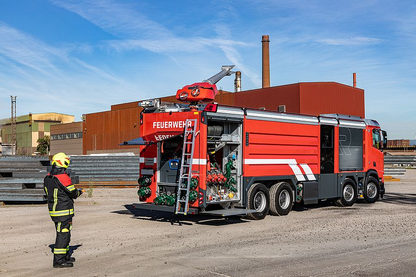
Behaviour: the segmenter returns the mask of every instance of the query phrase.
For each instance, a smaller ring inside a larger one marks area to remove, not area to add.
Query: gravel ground
[[[227,219],[197,216],[180,217],[180,224],[171,222],[171,214],[139,212],[131,208],[130,204],[136,202],[136,189],[94,189],[92,198],[88,198],[85,194],[76,201],[76,213],[72,235],[71,248],[77,260],[73,269],[52,269],[54,226],[48,215],[46,205],[6,205],[0,207],[0,276],[92,276],[415,276],[416,266],[416,205],[416,170],[408,170],[400,182],[386,183],[386,194],[383,200],[372,204],[358,203],[348,208],[339,208],[327,202],[304,209],[298,206],[286,217],[269,216],[259,222],[235,217]]]

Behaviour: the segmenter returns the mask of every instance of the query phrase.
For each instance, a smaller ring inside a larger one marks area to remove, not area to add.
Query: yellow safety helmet
[[[68,168],[69,164],[70,164],[70,160],[68,156],[65,153],[61,152],[56,154],[55,154],[52,159],[52,165],[54,165],[58,167],[64,168]]]

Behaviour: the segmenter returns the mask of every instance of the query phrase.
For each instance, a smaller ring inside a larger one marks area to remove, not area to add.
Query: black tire
[[[379,183],[377,179],[371,176],[370,176],[367,181],[364,187],[364,198],[367,203],[374,203],[378,200],[380,193],[380,187]]]
[[[341,198],[337,199],[335,203],[337,205],[342,207],[351,206],[356,202],[357,196],[356,188],[355,184],[352,180],[347,178],[344,182],[342,189]]]
[[[293,191],[291,187],[288,183],[284,182],[280,182],[270,187],[270,214],[277,216],[284,216],[288,214],[291,210],[293,206]]]
[[[260,183],[255,183],[249,188],[247,196],[247,205],[248,209],[253,209],[258,211],[254,213],[248,213],[246,217],[256,220],[264,219],[269,212],[270,204],[270,198],[269,191],[265,185]]]

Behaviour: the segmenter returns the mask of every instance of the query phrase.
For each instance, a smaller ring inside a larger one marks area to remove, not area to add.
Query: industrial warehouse
[[[16,79],[10,94],[10,117],[0,118],[0,217],[3,246],[0,252],[0,276],[53,276],[57,275],[108,276],[414,276],[415,218],[416,145],[414,139],[397,139],[399,126],[395,129],[382,113],[391,113],[380,105],[386,95],[382,93],[374,98],[374,80],[362,63],[348,64],[350,57],[370,52],[341,51],[342,58],[335,57],[329,48],[320,50],[320,44],[349,48],[387,43],[382,39],[355,37],[348,40],[294,37],[289,41],[283,36],[258,36],[254,47],[243,38],[252,28],[244,28],[238,41],[227,25],[212,22],[202,31],[187,27],[194,36],[186,40],[176,35],[161,24],[176,7],[167,4],[164,19],[151,20],[129,1],[121,5],[112,1],[89,3],[53,1],[45,6],[58,18],[64,18],[68,11],[105,30],[99,44],[92,46],[86,39],[52,46],[16,32],[0,20],[0,34],[18,38],[20,44],[10,47],[0,38],[0,70],[10,64],[10,72],[14,70],[9,53],[21,55],[24,66],[39,73],[28,75],[37,85],[21,94]],[[295,45],[304,44],[316,59],[304,61],[288,48],[275,61],[272,56],[287,44]],[[322,78],[298,69],[306,64],[311,72],[319,64],[339,71],[336,76],[322,70]],[[220,49],[222,62],[213,57],[196,67],[199,62],[193,54],[210,56],[208,49]],[[293,62],[295,78],[270,69]],[[206,16],[195,18],[195,8],[189,7],[180,13],[189,20],[192,13],[195,26]],[[44,50],[46,54],[35,57],[22,48],[27,45]],[[206,39],[200,32],[208,32],[213,25],[218,38]],[[36,94],[42,101],[27,108],[31,93]],[[241,12],[234,8],[227,7],[222,19]],[[110,59],[92,59],[93,53],[105,51]],[[97,29],[79,28],[82,35],[98,34]],[[182,70],[189,73],[181,75],[180,84],[170,82]],[[159,78],[153,85],[145,81],[156,72]],[[254,59],[260,65],[254,72],[249,65]],[[141,57],[132,68],[126,60]],[[157,4],[141,3],[144,11]],[[58,19],[56,28],[68,35]],[[221,87],[226,82],[235,84],[233,89]],[[129,89],[139,91],[133,98],[127,93]],[[166,67],[166,59],[175,64],[174,69]],[[120,58],[125,59],[122,65],[111,62]],[[276,26],[284,28],[283,16]],[[152,37],[147,40],[140,36],[147,33]],[[66,74],[73,67],[79,72]],[[126,82],[131,77],[138,85]],[[240,53],[245,47],[254,51]],[[110,23],[124,17],[124,22]],[[172,16],[170,25],[179,18]],[[90,71],[99,77],[91,79]],[[48,81],[39,77],[48,74]],[[380,82],[380,87],[390,82]]]

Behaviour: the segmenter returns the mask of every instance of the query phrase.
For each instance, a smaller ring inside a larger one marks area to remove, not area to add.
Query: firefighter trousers
[[[59,264],[65,263],[68,258],[69,260],[69,246],[72,227],[72,218],[61,222],[55,222],[56,232],[56,239],[53,251],[54,255],[54,263]]]

